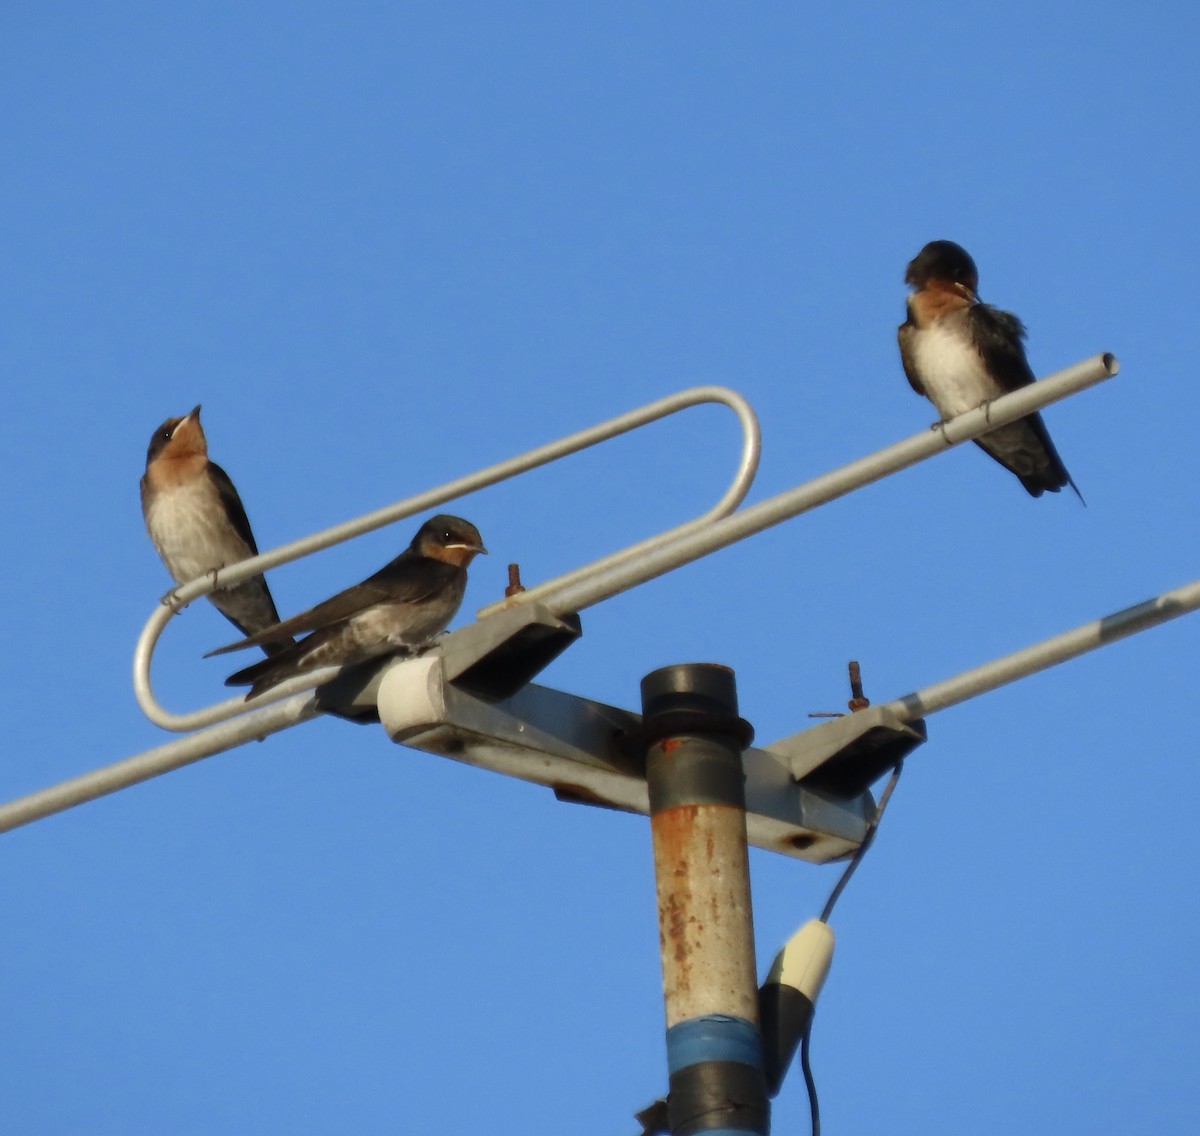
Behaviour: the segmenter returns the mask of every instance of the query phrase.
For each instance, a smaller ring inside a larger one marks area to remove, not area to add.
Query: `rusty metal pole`
[[[641,683],[666,1020],[670,1091],[667,1110],[672,1136],[706,1133],[724,1136],[765,1136],[770,1127],[764,1078],[748,868],[742,752],[751,741],[752,729],[739,717],[733,671],[715,664],[681,664],[651,672]]]

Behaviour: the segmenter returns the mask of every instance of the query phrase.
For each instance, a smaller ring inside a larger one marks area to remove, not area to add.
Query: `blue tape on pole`
[[[666,1041],[669,1071],[672,1075],[692,1065],[713,1061],[731,1061],[761,1070],[763,1066],[762,1045],[758,1031],[752,1023],[739,1017],[726,1015],[709,1015],[678,1023],[667,1031]]]

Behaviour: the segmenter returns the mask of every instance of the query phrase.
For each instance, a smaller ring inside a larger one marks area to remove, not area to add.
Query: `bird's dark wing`
[[[967,319],[972,338],[989,372],[1007,393],[1031,384],[1035,378],[1026,358],[1023,342],[1026,333],[1023,324],[1015,315],[981,303],[975,303],[968,310]]]
[[[243,639],[206,653],[206,657],[220,655],[250,647],[263,645],[302,633],[314,631],[348,619],[373,604],[388,598],[382,590],[368,581],[354,586],[307,610]]]
[[[277,640],[303,632],[311,632],[348,619],[374,605],[382,603],[419,603],[439,595],[460,570],[452,565],[406,552],[363,582],[353,586],[308,610],[244,639],[207,653],[205,657],[215,656]]]
[[[926,396],[924,388],[919,379],[913,356],[912,339],[918,329],[911,319],[898,327],[897,335],[902,364],[909,383],[913,390],[919,395]]]
[[[968,311],[968,324],[974,342],[988,370],[1006,393],[1031,385],[1035,380],[1024,350],[1025,327],[1014,314],[977,302]],[[1021,468],[994,447],[1001,437],[999,433],[976,439],[977,444],[1017,475],[1028,492],[1035,497],[1047,490],[1054,492],[1069,484],[1082,503],[1083,498],[1061,459],[1039,413],[1033,413],[1018,421],[1016,431],[1009,427],[1009,434],[1015,436],[1021,428],[1028,431],[1029,441],[1022,447],[1028,455],[1020,460],[1029,468]]]
[[[292,642],[291,637],[273,630],[280,620],[269,589],[263,576],[259,574],[229,589],[220,589],[208,595],[210,602],[245,635],[257,634],[264,630],[272,629],[272,639],[261,644],[268,655],[277,653]]]
[[[237,533],[245,542],[253,555],[259,554],[250,524],[240,497],[230,478],[220,466],[210,461],[209,468],[220,499]]]
[[[261,629],[264,618],[278,623],[278,614],[264,577],[259,574],[230,589],[211,594],[209,598],[220,611],[244,633],[257,624]],[[247,546],[250,555],[258,555],[258,548],[246,512],[236,488],[223,468],[210,461],[209,470],[220,501],[235,531]],[[271,636],[271,641],[261,644],[268,655],[274,654],[290,643],[291,636],[279,634]]]

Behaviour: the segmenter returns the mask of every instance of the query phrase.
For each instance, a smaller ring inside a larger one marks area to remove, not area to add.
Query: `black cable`
[[[883,815],[903,769],[903,757],[896,764],[881,796],[863,839],[828,898],[819,918],[821,922],[828,923],[833,908],[873,842]],[[810,1065],[810,1049],[813,1018],[810,1018],[801,1041],[800,1062],[809,1098],[812,1136],[820,1136],[820,1121],[819,1106],[815,1082]]]
[[[810,1018],[808,1026],[805,1031],[801,1040],[800,1061],[801,1067],[809,1097],[812,1136],[820,1136],[820,1114],[815,1082],[810,1063],[810,1044],[812,1028],[812,1019]]]
[[[834,906],[873,842],[883,815],[903,768],[903,757],[896,764],[880,798],[874,814],[862,841],[830,895],[819,917],[821,922],[828,922]]]

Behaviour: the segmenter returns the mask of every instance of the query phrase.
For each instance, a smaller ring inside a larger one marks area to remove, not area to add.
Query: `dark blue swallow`
[[[183,417],[167,419],[153,434],[147,454],[146,469],[140,483],[142,508],[147,530],[168,571],[179,585],[258,554],[257,546],[241,499],[226,472],[208,458],[206,437],[200,422],[200,405]],[[217,609],[245,634],[252,635],[280,621],[265,578],[259,574],[235,586],[214,591],[207,596]],[[287,643],[275,641],[265,646],[269,653],[282,651]]]
[[[216,655],[252,646],[267,646],[282,639],[284,647],[278,654],[230,675],[225,685],[250,685],[248,700],[294,675],[327,665],[356,663],[384,655],[416,651],[425,646],[450,623],[462,602],[467,578],[467,567],[476,554],[487,553],[475,525],[455,516],[439,515],[424,523],[403,553],[369,578],[298,615],[209,654]],[[293,645],[291,635],[311,632]]]
[[[907,319],[897,330],[903,367],[913,390],[931,400],[944,421],[1036,381],[1022,346],[1026,330],[1017,316],[980,302],[977,295],[978,275],[974,261],[962,247],[945,239],[928,243],[907,266],[905,281],[915,289],[907,298]],[[976,438],[977,444],[1019,479],[1026,490],[1036,498],[1046,491],[1057,492],[1068,484],[1083,499],[1056,450],[1039,413],[1035,413]]]

